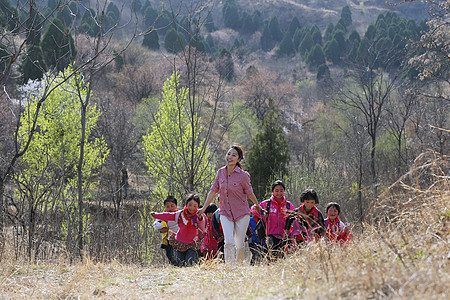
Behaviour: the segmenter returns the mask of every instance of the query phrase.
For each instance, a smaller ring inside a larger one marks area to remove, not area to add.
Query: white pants
[[[226,216],[220,215],[220,220],[223,231],[224,237],[224,249],[225,263],[232,265],[236,265],[236,262],[242,263],[244,259],[244,254],[245,238],[247,229],[249,225],[250,215],[247,215],[235,222],[229,220]]]

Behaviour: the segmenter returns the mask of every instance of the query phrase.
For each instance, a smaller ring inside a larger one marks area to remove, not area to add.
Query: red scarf
[[[186,205],[183,210],[181,215],[182,219],[182,221],[188,228],[192,226],[194,226],[194,219],[196,215],[198,210],[191,214],[190,212],[189,214],[188,208]]]
[[[339,219],[337,216],[336,219],[330,225],[330,222],[327,217],[327,220],[329,227],[326,232],[329,239],[332,240],[336,240],[338,236],[339,232],[339,227],[337,233],[333,232],[332,227],[336,224],[338,224],[340,220]]]
[[[272,194],[270,201],[274,202],[278,204],[280,208],[279,211],[280,214],[285,220],[287,216],[287,199],[286,197],[280,198],[275,198]]]

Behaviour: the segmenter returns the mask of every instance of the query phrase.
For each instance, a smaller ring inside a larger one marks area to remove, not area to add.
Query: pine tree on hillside
[[[153,50],[157,50],[160,49],[159,38],[157,31],[153,30],[148,33],[144,35],[144,37],[142,45],[148,48]]]
[[[309,68],[314,68],[326,63],[324,54],[321,46],[317,44],[311,49],[311,50],[308,54],[305,61],[307,64]]]
[[[298,52],[303,56],[306,56],[307,54],[313,46],[314,44],[313,40],[312,40],[310,32],[308,32],[304,37],[302,41],[299,46]]]
[[[74,41],[71,34],[68,30],[58,18],[52,20],[50,25],[45,33],[41,43],[41,47],[45,62],[48,68],[56,67],[58,71],[62,71],[72,62],[76,55],[76,51]]]
[[[166,33],[164,41],[164,45],[166,50],[170,53],[171,53],[175,54],[179,52],[184,48],[184,44],[181,36],[177,33],[175,29],[172,28]]]
[[[342,52],[340,47],[338,43],[335,39],[329,40],[331,41],[326,42],[323,48],[323,51],[327,60],[331,62],[336,63],[340,60],[340,57]]]
[[[344,6],[342,9],[341,14],[341,18],[343,21],[345,26],[348,27],[352,25],[352,14],[349,6]]]
[[[249,151],[248,165],[250,173],[252,177],[252,185],[255,191],[256,198],[263,198],[266,194],[267,187],[270,186],[270,180],[275,177],[280,178],[288,172],[287,166],[290,160],[289,149],[289,145],[287,141],[282,127],[279,123],[279,112],[274,103],[273,99],[269,97],[269,107],[266,113],[260,130],[252,141],[252,145]]]
[[[301,29],[301,25],[299,20],[298,20],[297,16],[294,16],[289,25],[288,32],[290,33],[291,37],[293,37],[297,29]]]
[[[27,83],[29,79],[33,80],[42,79],[43,75],[46,70],[46,66],[44,60],[41,48],[39,45],[31,45],[27,50],[24,60],[20,66],[21,76],[20,80],[22,84]]]
[[[281,30],[279,25],[278,18],[275,16],[271,18],[269,22],[269,29],[272,39],[273,40],[277,42],[281,41],[283,37],[283,34]]]
[[[270,51],[273,47],[273,42],[269,28],[268,24],[265,24],[260,40],[261,48],[264,51]]]
[[[284,37],[279,46],[279,48],[277,52],[277,54],[279,57],[286,56],[290,56],[295,54],[295,49],[293,45],[291,37],[289,31],[284,35]]]

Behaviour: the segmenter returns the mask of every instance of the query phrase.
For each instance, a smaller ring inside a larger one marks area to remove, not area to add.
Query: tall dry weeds
[[[224,299],[311,299],[328,298],[351,299],[448,299],[450,287],[449,265],[450,261],[449,238],[450,215],[448,181],[449,159],[430,152],[419,157],[411,171],[384,192],[373,209],[371,222],[366,223],[362,234],[356,235],[350,246],[342,247],[321,242],[311,244],[286,258],[256,266],[230,267],[216,261],[204,262],[194,267],[182,268],[160,266],[145,267],[113,261],[109,263],[95,263],[88,259],[81,263],[71,264],[63,257],[57,262],[28,264],[24,261],[16,260],[11,253],[9,259],[4,259],[0,267],[0,297],[5,299],[42,298],[64,299],[69,298],[120,298],[135,299],[139,298]]]

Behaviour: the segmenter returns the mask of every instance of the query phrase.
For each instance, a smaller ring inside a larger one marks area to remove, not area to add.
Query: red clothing
[[[226,166],[218,170],[213,184],[210,190],[219,194],[219,214],[226,216],[229,220],[234,222],[240,219],[246,215],[250,215],[250,210],[247,199],[247,195],[254,193],[250,181],[250,174],[236,166],[234,170],[233,170],[228,177]]]
[[[352,239],[353,235],[351,231],[348,232],[348,234],[344,231],[345,227],[346,227],[344,223],[337,218],[336,218],[334,222],[331,223],[327,217],[324,222],[326,230],[326,237],[328,241],[333,241],[338,242],[345,243]]]
[[[198,220],[198,217],[194,222],[195,226],[188,226],[188,222],[183,218],[182,210],[180,210],[176,212],[169,212],[157,213],[153,216],[157,219],[165,221],[177,221],[179,228],[178,232],[176,234],[175,239],[181,242],[189,244],[199,240],[198,231],[204,232],[206,227],[205,221],[206,217],[204,214],[202,220]]]
[[[209,256],[213,256],[217,254],[218,243],[216,239],[214,238],[213,233],[213,226],[212,221],[211,221],[207,219],[206,222],[207,222],[206,231],[205,235],[204,235],[201,247],[201,251],[204,255],[208,254]]]

